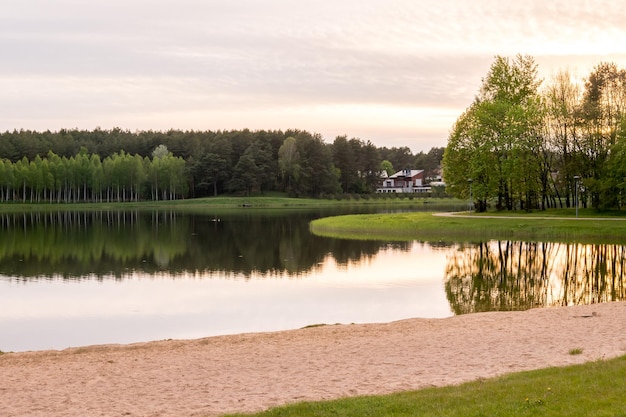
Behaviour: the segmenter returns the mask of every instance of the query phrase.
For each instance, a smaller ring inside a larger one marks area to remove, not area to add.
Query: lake
[[[356,241],[316,237],[309,232],[308,222],[315,218],[344,212],[330,209],[300,210],[273,210],[243,209],[234,211],[197,214],[177,212],[65,212],[0,214],[0,351],[55,349],[95,344],[126,343],[166,339],[184,339],[226,334],[291,329],[315,324],[385,322],[415,317],[438,318],[483,311],[520,310],[535,307],[594,303],[626,299],[626,282],[624,278],[625,247],[620,245],[594,245],[496,241],[479,243]]]

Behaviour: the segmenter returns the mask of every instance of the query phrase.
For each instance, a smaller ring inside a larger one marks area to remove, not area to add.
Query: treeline
[[[50,150],[44,159],[37,155],[31,162],[25,157],[14,163],[8,160],[0,160],[0,201],[45,202],[67,203],[71,202],[136,201],[146,198],[154,200],[168,200],[184,197],[187,193],[186,163],[182,158],[174,156],[162,144],[153,151],[153,158],[143,157],[137,154],[133,156],[122,151],[102,159],[98,154],[88,154],[84,146],[78,154],[69,158],[60,156]]]
[[[537,75],[537,66],[531,56],[518,56],[512,60],[502,57],[496,57],[474,101],[457,120],[450,135],[443,162],[447,191],[466,199],[472,191],[477,211],[485,211],[490,205],[500,210],[533,209],[555,207],[591,206],[598,209],[618,209],[625,205],[626,193],[626,71],[611,63],[602,63],[596,66],[582,86],[567,72],[561,72],[548,84],[543,86]]]
[[[285,191],[292,196],[328,196],[343,193],[363,194],[373,192],[379,184],[382,168],[391,173],[404,168],[424,169],[431,175],[438,171],[444,148],[433,148],[427,153],[413,154],[408,147],[381,148],[357,138],[337,137],[332,144],[325,143],[319,135],[297,130],[279,131],[183,131],[177,130],[132,132],[117,128],[110,130],[67,130],[39,132],[24,130],[0,133],[0,200],[75,202],[79,201],[123,201],[147,199],[167,199],[208,196],[229,193],[248,195],[253,192]]]

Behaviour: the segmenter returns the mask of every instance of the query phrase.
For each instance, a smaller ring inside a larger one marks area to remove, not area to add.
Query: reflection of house
[[[424,170],[415,170],[405,169],[390,176],[382,179],[382,186],[377,188],[376,192],[381,193],[415,193],[431,191],[431,187],[424,185]]]

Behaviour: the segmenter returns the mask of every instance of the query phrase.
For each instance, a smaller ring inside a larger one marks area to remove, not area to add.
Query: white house
[[[432,187],[424,186],[424,170],[416,170],[404,169],[388,177],[382,178],[382,185],[376,189],[376,193],[412,193],[427,192],[431,190]]]

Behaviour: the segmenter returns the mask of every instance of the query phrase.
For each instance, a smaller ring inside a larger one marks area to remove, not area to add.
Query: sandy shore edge
[[[54,351],[11,353],[0,356],[0,408],[5,416],[214,416],[229,412],[254,411],[297,401],[330,399],[356,395],[377,394],[447,385],[519,371],[612,358],[626,354],[626,301],[582,306],[534,309],[529,311],[481,313],[441,319],[412,319],[380,324],[332,325],[287,331],[212,337],[194,340],[175,340],[122,345],[102,345]],[[582,349],[582,355],[570,355],[570,349]]]

